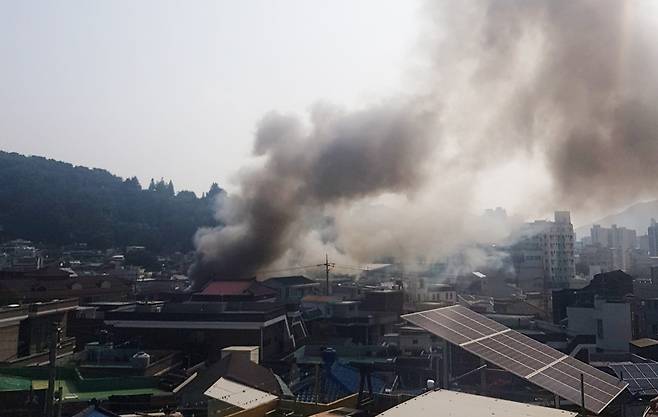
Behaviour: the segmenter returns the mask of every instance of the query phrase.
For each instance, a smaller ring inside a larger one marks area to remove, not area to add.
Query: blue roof
[[[332,402],[349,395],[358,393],[360,382],[360,373],[357,369],[347,365],[336,362],[332,364],[329,372],[323,371],[319,383],[319,388],[322,395],[322,399],[325,403]],[[316,396],[315,387],[315,380],[312,376],[294,391],[298,401],[309,401],[310,402],[315,401]],[[371,374],[372,388],[375,393],[379,393],[383,391],[385,386],[385,381],[381,378],[374,374]],[[367,384],[363,389],[367,389]]]

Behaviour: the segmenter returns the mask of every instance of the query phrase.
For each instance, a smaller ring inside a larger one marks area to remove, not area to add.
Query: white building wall
[[[622,351],[627,352],[629,348],[629,343],[632,338],[632,329],[630,303],[609,303],[602,300],[595,300],[595,308],[567,307],[568,326],[568,330],[576,334],[581,334],[585,335],[592,334],[596,336],[596,340],[597,348],[607,351]]]
[[[551,288],[563,288],[568,287],[570,281],[575,278],[574,244],[575,236],[569,212],[555,211],[554,221],[537,221],[525,224],[523,233],[526,237],[529,248],[534,246],[541,256],[541,264],[543,268],[544,287]]]

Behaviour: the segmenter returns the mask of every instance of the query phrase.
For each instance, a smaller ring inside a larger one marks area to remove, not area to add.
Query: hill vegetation
[[[212,207],[214,196],[224,192],[216,183],[200,198],[190,191],[181,191],[176,193],[172,182],[152,180],[148,188],[143,189],[136,177],[124,179],[102,169],[92,169],[35,156],[28,156],[0,151],[0,223],[7,238],[23,238],[54,245],[84,242],[91,247],[100,249],[130,245],[143,245],[156,252],[184,251],[192,249],[192,237],[199,226],[215,225]]]

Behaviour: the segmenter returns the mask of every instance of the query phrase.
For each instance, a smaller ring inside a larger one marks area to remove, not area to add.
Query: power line
[[[325,254],[325,263],[323,264],[319,264],[316,266],[323,266],[325,267],[326,277],[326,296],[330,295],[329,276],[330,267],[331,268],[335,268],[335,263],[330,263],[329,261],[328,254]]]
[[[305,266],[293,267],[280,269],[266,270],[260,270],[256,272],[259,273],[266,273],[281,272],[297,270],[306,269],[316,268],[319,266],[323,266],[321,265],[307,265]]]

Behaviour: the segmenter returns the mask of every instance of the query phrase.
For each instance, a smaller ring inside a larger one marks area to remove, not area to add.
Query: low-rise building
[[[172,349],[204,355],[219,355],[219,349],[233,345],[259,346],[262,359],[269,360],[277,359],[291,351],[293,347],[293,338],[286,314],[285,306],[276,303],[262,302],[153,302],[149,303],[138,303],[118,308],[104,313],[104,321],[119,340],[137,340],[146,348]]]
[[[407,293],[407,301],[414,304],[431,303],[441,303],[445,305],[455,304],[457,301],[457,293],[454,285],[446,283],[437,283],[432,279],[424,277],[416,277],[411,279],[410,279],[406,289]]]
[[[132,286],[116,278],[101,275],[87,276],[79,276],[70,268],[49,267],[33,271],[0,271],[0,303],[7,304],[18,303],[44,302],[56,299],[62,299],[74,297],[79,299],[80,304],[96,301],[117,301],[129,299],[132,294]]]
[[[254,279],[245,279],[243,280],[221,280],[208,282],[202,290],[194,294],[192,298],[195,301],[230,301],[234,302],[247,301],[275,301],[278,292]]]
[[[568,329],[572,333],[578,335],[596,335],[596,348],[607,351],[629,351],[629,343],[633,338],[633,323],[631,311],[631,304],[624,302],[610,302],[600,299],[596,299],[593,306],[589,307],[567,307]]]
[[[48,353],[50,337],[55,323],[59,329],[60,346],[58,356],[63,356],[71,353],[75,347],[75,339],[67,336],[67,330],[69,317],[78,307],[78,299],[66,299],[64,300],[54,300],[49,302],[24,305],[15,304],[0,309],[0,362],[13,365],[24,365],[39,364],[48,361]]]
[[[580,289],[570,289],[554,290],[552,293],[552,302],[553,320],[555,324],[559,323],[567,317],[567,307],[584,307],[593,308],[595,298],[613,302],[617,302],[625,300],[627,296],[634,294],[634,282],[633,277],[622,271],[618,270],[596,275],[587,286]]]
[[[299,303],[306,295],[315,295],[320,294],[320,283],[303,276],[287,276],[283,277],[273,277],[261,282],[266,286],[278,292],[277,299],[280,301],[286,303]]]
[[[385,334],[390,333],[394,324],[399,320],[399,313],[386,311],[374,311],[362,310],[361,300],[342,300],[332,296],[306,296],[302,301],[301,305],[306,325],[310,329],[309,333],[317,339],[328,340],[333,337],[347,338],[356,343],[368,344],[379,343]]]
[[[5,254],[5,257],[3,269],[13,270],[14,271],[33,271],[44,267],[44,258],[42,252],[34,246],[32,242],[26,240],[18,239],[6,243],[0,246],[0,254]]]

